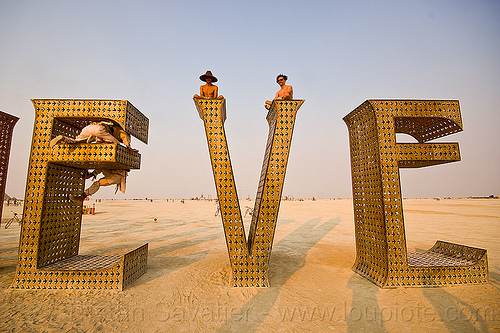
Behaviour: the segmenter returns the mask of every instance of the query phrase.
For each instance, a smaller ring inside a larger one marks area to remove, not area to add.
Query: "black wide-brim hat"
[[[212,82],[217,82],[218,80],[214,75],[213,77],[212,72],[207,70],[208,71],[204,74],[200,76],[200,80],[205,81],[206,83],[206,78],[208,78],[208,77],[212,79]]]

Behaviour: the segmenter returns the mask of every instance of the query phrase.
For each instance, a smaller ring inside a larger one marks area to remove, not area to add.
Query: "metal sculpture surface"
[[[458,143],[427,143],[427,142],[462,130],[462,122],[458,101],[368,100],[343,118],[349,129],[355,222],[356,250],[356,261],[353,268],[356,272],[382,287],[415,286],[430,286],[483,283],[488,281],[488,267],[486,250],[439,241],[427,252],[407,253],[399,172],[399,168],[416,168],[452,162],[461,160]],[[415,138],[419,143],[396,143],[396,133],[405,133]]]
[[[269,133],[260,180],[249,232],[248,241],[245,232],[224,129],[224,123],[226,118],[225,107],[225,100],[215,99],[194,99],[199,114],[204,123],[215,183],[232,271],[233,287],[268,287],[268,270],[270,254],[274,237],[293,131],[297,111],[305,100],[274,101],[268,113]]]
[[[78,255],[82,216],[82,203],[75,204],[69,200],[69,196],[81,194],[84,186],[84,175],[87,169],[138,169],[140,165],[140,154],[115,143],[60,145],[50,148],[49,141],[58,135],[76,136],[81,129],[93,121],[107,120],[115,122],[131,135],[147,143],[148,126],[149,120],[126,100],[32,100],[36,112],[27,181],[23,221],[20,238],[19,257],[13,288],[36,289],[116,289],[121,290],[144,273],[146,268],[148,248],[147,244],[123,255],[96,256],[92,255]]]
[[[0,220],[1,220],[6,183],[9,160],[11,145],[13,130],[14,127],[19,118],[9,114],[0,111]]]

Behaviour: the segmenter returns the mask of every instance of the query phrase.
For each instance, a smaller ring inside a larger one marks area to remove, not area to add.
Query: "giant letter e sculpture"
[[[368,100],[343,118],[349,129],[355,222],[356,250],[356,260],[353,270],[381,287],[417,286],[434,286],[483,283],[488,281],[488,263],[486,250],[442,241],[437,241],[432,248],[424,252],[407,252],[399,172],[399,168],[416,168],[452,162],[460,160],[459,143],[428,142],[434,139],[446,136],[462,130],[462,123],[458,101],[380,100]],[[396,143],[396,133],[405,133],[415,138],[419,143]]]
[[[79,248],[82,217],[82,202],[74,203],[69,199],[70,195],[80,195],[83,191],[87,169],[140,169],[140,154],[116,143],[84,143],[76,145],[60,145],[50,148],[50,141],[59,135],[74,137],[86,126],[94,121],[111,121],[143,142],[147,143],[149,120],[126,100],[32,100],[36,111],[26,189],[25,202],[19,249],[19,257],[15,280],[11,287],[26,289],[113,289],[122,290],[145,272],[147,260],[148,244],[144,245],[123,255],[98,256],[94,255],[79,255]]]
[[[224,129],[225,113],[225,99],[200,99],[194,98],[195,103],[200,116],[204,123],[218,198],[232,271],[233,286],[238,287],[269,287],[268,276],[268,268],[271,249],[275,231],[289,153],[296,113],[305,100],[275,100],[271,105],[267,118],[270,127],[266,150],[247,243],[245,233]]]

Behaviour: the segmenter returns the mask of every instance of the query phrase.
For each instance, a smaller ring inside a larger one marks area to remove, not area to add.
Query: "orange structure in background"
[[[368,100],[343,118],[349,130],[355,223],[356,251],[356,260],[353,270],[381,287],[416,286],[431,286],[484,283],[488,281],[487,250],[439,241],[427,252],[407,253],[400,181],[399,168],[416,168],[452,162],[461,160],[458,143],[429,143],[427,142],[462,130],[459,101],[381,100]],[[419,143],[396,143],[396,133],[405,133],[415,138]]]
[[[77,195],[83,193],[87,169],[140,169],[140,154],[115,143],[81,144],[49,146],[50,140],[59,135],[75,137],[81,129],[93,121],[113,121],[128,133],[147,144],[149,120],[130,103],[122,100],[32,100],[36,110],[23,216],[23,223],[20,236],[19,257],[13,288],[38,289],[115,289],[122,290],[145,272],[147,260],[148,243],[123,255],[96,256],[92,255],[78,255],[82,217],[82,202],[77,204],[69,200],[69,195]]]
[[[0,111],[0,221],[2,216],[4,196],[5,192],[7,175],[11,145],[12,139],[13,129],[19,118],[9,114]]]

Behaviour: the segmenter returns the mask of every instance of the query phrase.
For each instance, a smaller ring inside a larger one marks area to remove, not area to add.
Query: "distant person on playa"
[[[116,187],[115,194],[119,190],[123,193],[125,193],[126,185],[126,178],[130,170],[112,169],[107,169],[103,170],[95,170],[92,172],[87,174],[86,179],[91,177],[96,178],[98,174],[102,173],[105,176],[97,181],[94,181],[90,187],[85,190],[83,194],[75,196],[76,195],[70,195],[70,201],[76,202],[84,200],[85,198],[94,194],[99,190],[101,186],[117,185]]]
[[[200,76],[200,80],[206,82],[206,83],[207,84],[200,86],[200,95],[195,94],[193,97],[194,98],[219,99],[224,99],[223,95],[219,96],[218,95],[218,87],[212,84],[213,83],[218,81],[218,79],[212,75],[211,71],[207,71],[206,73]]]
[[[131,150],[138,151],[130,147],[131,138],[130,135],[123,130],[120,126],[110,122],[103,121],[99,122],[93,122],[82,129],[79,135],[74,139],[61,135],[59,135],[50,141],[50,148],[62,142],[65,143],[77,143],[88,142],[86,143],[96,142],[100,143],[105,142],[115,143],[119,144],[122,143]]]
[[[285,84],[288,78],[287,76],[283,74],[279,74],[276,79],[278,84],[280,85],[280,90],[276,93],[274,101],[275,100],[289,100],[293,99],[293,90],[292,86],[288,85]],[[271,107],[272,101],[267,100],[265,103],[265,108],[268,109]]]

